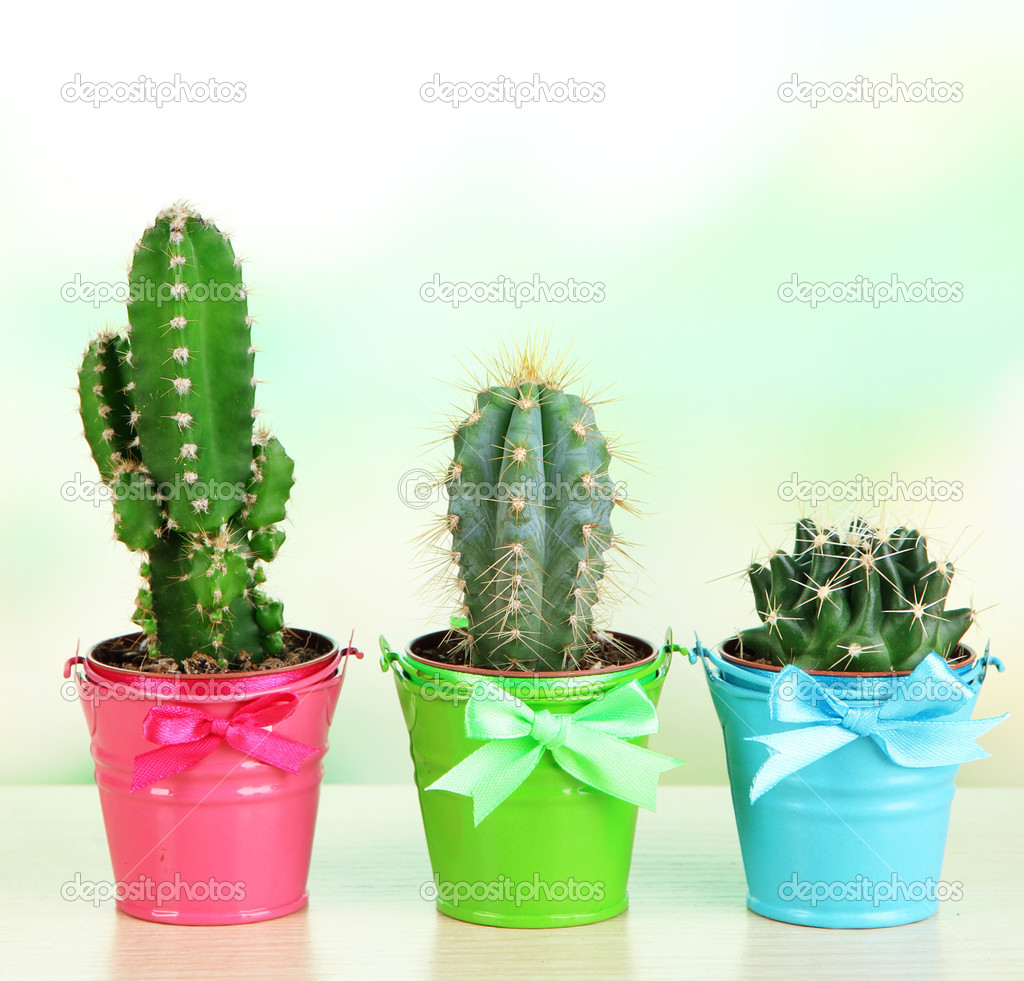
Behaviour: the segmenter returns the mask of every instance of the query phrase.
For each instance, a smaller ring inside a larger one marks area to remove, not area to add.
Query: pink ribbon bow
[[[182,705],[156,706],[149,711],[143,723],[143,734],[148,741],[162,744],[159,748],[137,755],[133,762],[132,793],[192,767],[214,751],[222,741],[243,754],[291,773],[296,773],[307,757],[317,752],[316,748],[263,729],[286,718],[295,710],[299,698],[293,693],[282,692],[265,695],[240,708],[228,719],[213,718],[198,709]]]

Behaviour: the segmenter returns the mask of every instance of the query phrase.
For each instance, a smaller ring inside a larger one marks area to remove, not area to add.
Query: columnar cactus
[[[748,575],[762,625],[738,633],[744,657],[763,658],[777,665],[793,664],[806,670],[911,671],[931,650],[948,659],[975,618],[972,609],[945,610],[945,603],[955,568],[943,559],[929,560],[926,538],[902,526],[886,534],[858,517],[845,532],[804,519],[797,523],[794,552],[777,551],[749,568]]]
[[[148,654],[181,661],[212,658],[222,667],[259,662],[283,649],[283,607],[262,593],[262,562],[273,559],[285,536],[275,525],[284,518],[294,465],[277,439],[255,425],[254,346],[240,266],[227,235],[184,204],[161,212],[136,246],[129,276],[128,327],[120,334],[105,331],[87,347],[79,374],[81,413],[86,439],[114,502],[116,535],[131,549],[145,553],[134,619],[146,634]]]
[[[608,549],[619,546],[612,532],[610,513],[619,500],[608,472],[611,454],[608,440],[596,426],[593,409],[584,398],[564,391],[568,373],[563,360],[547,368],[542,352],[530,344],[495,361],[469,415],[454,430],[454,457],[444,477],[450,502],[441,532],[451,532],[451,547],[446,556],[457,570],[455,581],[467,625],[458,634],[472,664],[502,669],[561,670],[574,667],[598,645],[594,630],[594,608],[600,597]]]

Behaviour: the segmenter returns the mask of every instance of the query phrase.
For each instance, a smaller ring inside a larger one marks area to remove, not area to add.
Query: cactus
[[[857,517],[845,532],[835,527],[819,526],[809,518],[797,522],[794,552],[776,551],[764,561],[752,564],[747,573],[762,624],[738,633],[742,656],[812,670],[911,671],[931,650],[948,659],[975,618],[973,609],[944,609],[954,570],[952,563],[929,559],[926,539],[916,531],[901,527],[886,533]]]
[[[471,664],[501,669],[562,670],[576,666],[599,646],[594,617],[606,572],[606,552],[622,546],[613,535],[610,518],[614,504],[621,504],[609,475],[611,452],[608,440],[597,427],[592,406],[583,397],[563,391],[575,378],[564,356],[545,366],[545,352],[535,343],[502,353],[489,368],[484,384],[479,386],[472,412],[454,428],[454,455],[443,476],[450,503],[440,531],[452,541],[444,556],[457,571],[454,582],[466,622],[456,637]]]
[[[128,326],[121,334],[105,330],[87,347],[78,376],[83,429],[102,479],[112,493],[117,538],[144,556],[134,619],[145,634],[148,655],[173,658],[179,665],[195,657],[205,664],[211,657],[222,668],[260,662],[283,649],[283,610],[259,588],[266,578],[261,564],[273,558],[285,536],[275,525],[284,518],[294,466],[277,439],[255,424],[254,346],[240,266],[227,235],[186,205],[179,204],[160,213],[135,248],[129,276]]]

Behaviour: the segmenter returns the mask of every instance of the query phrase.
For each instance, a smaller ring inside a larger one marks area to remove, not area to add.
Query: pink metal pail
[[[330,652],[297,667],[258,672],[179,676],[146,675],[101,664],[91,651],[66,663],[65,677],[73,670],[91,736],[91,747],[113,869],[117,908],[140,919],[189,925],[226,925],[285,916],[307,904],[307,881],[328,730],[339,695],[348,655],[326,637],[307,635]],[[183,749],[178,735],[172,744],[146,739],[147,718],[151,737],[156,716],[195,735]],[[135,758],[157,750],[157,758],[140,777]],[[181,766],[182,754],[201,757],[174,773],[161,774]]]

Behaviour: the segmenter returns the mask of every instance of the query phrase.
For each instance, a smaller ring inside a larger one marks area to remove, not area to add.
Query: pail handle
[[[392,665],[398,665],[395,670],[401,674],[403,673],[398,656],[389,643],[383,634],[379,634],[379,644],[381,652],[380,665],[382,672],[387,673]]]
[[[1000,673],[1005,670],[1005,666],[1001,659],[990,654],[990,641],[986,643],[985,650],[980,660],[981,668],[978,678],[978,684],[984,682],[988,669],[990,665],[996,669]]]
[[[85,658],[80,655],[80,640],[76,646],[76,653],[65,662],[63,670],[63,679],[70,679],[73,672],[77,683],[81,684],[85,677],[84,672]]]
[[[681,652],[685,652],[691,665],[700,661],[704,669],[706,674],[709,678],[713,677],[720,680],[722,676],[718,667],[714,662],[708,650],[704,647],[695,632],[694,638],[695,644],[693,649],[678,648]]]
[[[665,669],[669,667],[672,655],[676,653],[687,656],[692,664],[696,659],[696,655],[688,649],[680,645],[674,643],[673,629],[670,625],[666,631],[665,640],[662,651],[666,656]]]

